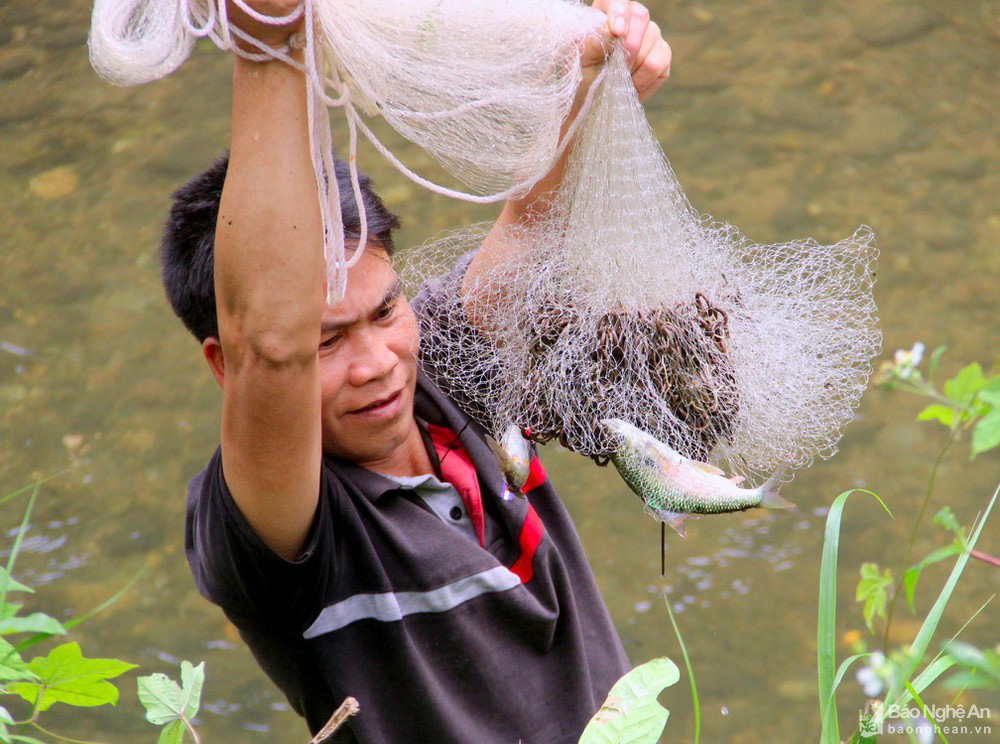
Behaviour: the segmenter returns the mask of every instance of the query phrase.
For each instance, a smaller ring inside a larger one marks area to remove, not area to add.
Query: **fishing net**
[[[581,82],[580,44],[606,21],[604,14],[569,0],[304,0],[295,13],[273,19],[259,14],[240,0],[233,3],[260,22],[282,25],[304,14],[304,64],[291,59],[288,48],[265,47],[229,22],[225,3],[212,0],[95,0],[89,41],[92,66],[104,79],[121,86],[142,83],[168,75],[189,56],[199,36],[250,59],[276,58],[306,72],[312,153],[325,236],[330,303],[342,298],[351,261],[345,256],[332,151],[329,108],[342,109],[347,125],[354,196],[361,203],[355,156],[359,132],[409,178],[437,193],[479,203],[495,202],[523,194],[552,167],[576,128],[560,133]],[[378,114],[403,135],[422,147],[470,190],[465,191],[435,184],[412,171],[382,144],[364,119]],[[363,218],[361,244],[367,238]]]
[[[757,478],[784,462],[792,469],[833,453],[843,425],[851,419],[880,346],[872,292],[875,251],[872,231],[863,227],[843,242],[827,246],[811,240],[773,245],[754,245],[731,226],[707,221],[691,207],[644,116],[620,49],[608,61],[608,74],[576,139],[561,187],[536,217],[497,236],[486,226],[449,235],[408,255],[410,271],[416,282],[435,276],[450,259],[489,241],[505,245],[506,259],[497,267],[457,271],[435,279],[431,300],[422,311],[422,354],[437,383],[496,433],[513,421],[537,441],[557,439],[566,447],[604,464],[616,441],[598,420],[615,417],[631,422],[690,458],[727,461],[730,471]]]
[[[615,442],[597,421],[615,417],[632,423],[690,458],[726,460],[734,472],[756,476],[782,462],[794,468],[830,454],[858,402],[880,343],[872,297],[873,236],[866,227],[832,247],[806,241],[766,246],[752,244],[731,226],[708,222],[691,207],[644,117],[620,44],[609,50],[608,61],[571,116],[582,78],[580,44],[607,23],[604,15],[570,0],[305,0],[296,13],[269,22],[283,23],[304,12],[304,64],[291,59],[287,49],[267,49],[239,32],[210,0],[96,0],[90,42],[94,68],[113,83],[132,84],[164,76],[183,62],[200,36],[246,57],[275,57],[305,71],[311,124],[310,138],[326,241],[330,301],[343,296],[348,266],[333,168],[329,109],[344,111],[355,202],[361,204],[355,155],[359,133],[406,176],[435,192],[480,203],[524,195],[572,143],[567,170],[560,187],[529,221],[498,234],[482,227],[465,229],[422,247],[411,256],[409,279],[433,281],[436,290],[422,313],[422,356],[431,377],[497,436],[513,423],[539,442],[557,439],[568,448],[604,463]],[[376,115],[427,151],[468,190],[440,186],[412,171],[379,142],[367,121]],[[486,238],[503,248],[505,260],[490,268],[484,260],[466,259],[471,271],[440,274],[449,259],[480,246]],[[258,52],[235,49],[234,37]]]

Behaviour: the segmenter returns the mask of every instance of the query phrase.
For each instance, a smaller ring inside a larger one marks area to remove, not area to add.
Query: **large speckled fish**
[[[490,435],[486,434],[486,440],[498,462],[509,491],[520,498],[526,498],[522,490],[530,475],[530,452],[528,443],[516,425],[509,424],[502,435],[499,442]]]
[[[668,524],[681,535],[685,536],[683,521],[696,515],[735,512],[757,507],[783,509],[794,508],[792,504],[777,494],[785,467],[780,466],[764,484],[754,489],[739,488],[742,477],[727,478],[722,470],[712,465],[687,458],[645,432],[620,419],[605,419],[600,422],[617,435],[620,443],[611,460],[627,484],[643,501],[653,517]]]

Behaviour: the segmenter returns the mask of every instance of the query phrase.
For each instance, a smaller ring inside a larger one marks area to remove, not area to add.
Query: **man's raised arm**
[[[256,63],[237,57],[234,62],[231,151],[215,237],[215,279],[220,340],[224,365],[222,429],[222,462],[226,483],[242,513],[259,536],[279,554],[292,560],[301,552],[316,509],[321,465],[320,379],[317,356],[324,299],[322,233],[317,193],[309,147],[304,75],[279,61]],[[230,17],[245,30],[266,43],[280,45],[294,29],[259,25],[230,6]],[[258,0],[250,5],[266,15],[285,15],[298,4],[285,0]]]
[[[588,36],[581,50],[583,81],[563,128],[563,134],[581,108],[587,91],[603,65],[605,57],[604,42],[618,39],[623,40],[633,79],[640,100],[644,102],[658,90],[669,76],[672,55],[669,45],[664,41],[659,26],[651,21],[648,9],[640,3],[627,0],[594,0],[593,7],[606,13],[608,17],[604,40]],[[500,265],[517,260],[518,247],[503,238],[507,228],[518,224],[527,225],[544,213],[548,200],[561,183],[572,147],[570,146],[547,174],[541,178],[525,196],[506,202],[500,216],[467,270],[463,282],[467,291],[475,287],[476,280]],[[474,294],[468,297],[466,309],[473,323],[479,325],[483,320],[476,306],[477,299]]]

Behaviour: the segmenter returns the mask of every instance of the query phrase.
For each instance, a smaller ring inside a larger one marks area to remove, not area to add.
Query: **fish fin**
[[[665,443],[647,434],[650,444],[661,453],[662,456],[673,464],[680,464],[686,461],[693,462],[697,465],[700,464],[712,467],[706,463],[699,463],[689,460]],[[719,470],[719,475],[723,472]]]
[[[761,486],[762,494],[760,507],[774,509],[787,509],[794,508],[796,505],[788,501],[779,495],[778,491],[782,484],[781,480],[785,473],[786,467],[785,463],[781,463],[776,469],[769,479]]]
[[[486,441],[494,455],[501,464],[505,462],[505,460],[509,459],[509,456],[501,445],[491,435],[487,434],[485,436]]]
[[[741,483],[745,480],[744,476],[735,475],[727,479],[735,485],[739,485]]]
[[[657,520],[665,523],[673,529],[681,538],[687,537],[684,521],[688,519],[699,520],[701,515],[689,513],[671,511],[662,509],[658,510],[654,510],[647,507],[647,512]]]
[[[691,460],[690,462],[692,466],[701,471],[709,474],[716,475],[725,476],[724,471],[713,465],[701,461]]]

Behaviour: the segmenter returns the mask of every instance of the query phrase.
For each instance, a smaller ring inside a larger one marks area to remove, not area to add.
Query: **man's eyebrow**
[[[390,304],[402,294],[404,289],[402,282],[398,277],[395,282],[386,292],[376,311],[385,307]]]
[[[398,277],[393,284],[385,293],[376,308],[368,314],[373,315],[393,302],[403,293],[404,287],[402,282]],[[321,325],[321,333],[327,333],[341,329],[353,324],[358,321],[358,316],[357,315],[341,320],[324,320]]]

